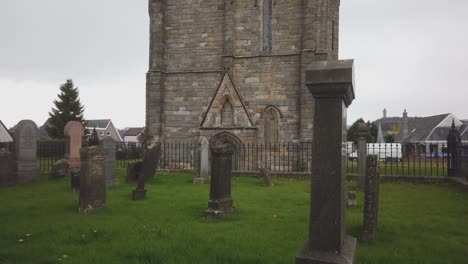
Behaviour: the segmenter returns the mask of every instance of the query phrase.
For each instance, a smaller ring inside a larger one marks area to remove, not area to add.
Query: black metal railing
[[[310,142],[308,143],[283,143],[274,145],[272,144],[244,144],[239,146],[235,146],[235,152],[233,155],[233,170],[243,172],[254,172],[258,171],[258,162],[262,162],[266,167],[275,172],[301,172],[305,173],[310,172],[310,167],[311,151],[312,147]],[[167,142],[162,145],[161,156],[159,163],[159,169],[170,170],[196,170],[198,162],[199,148],[198,143],[188,142]],[[120,143],[117,147],[117,168],[126,168],[129,162],[141,161],[143,158],[143,148],[141,144],[131,143]]]
[[[0,142],[0,149],[3,149],[4,148],[8,150],[13,153],[14,151],[14,149],[15,147],[13,142]]]
[[[65,158],[66,151],[66,147],[65,140],[38,140],[37,143],[37,158],[39,162],[41,174],[44,175],[48,175],[50,172],[53,166],[57,161]]]
[[[441,143],[414,142],[416,143],[408,143],[403,145],[398,143],[367,144],[367,153],[377,155],[380,161],[381,175],[408,176],[447,176],[448,162],[447,143]],[[348,174],[358,174],[358,149],[353,145],[347,144],[347,154],[348,158],[346,162],[346,169]]]
[[[423,142],[403,144],[367,144],[367,154],[374,154],[379,156],[381,171],[382,175],[415,176],[448,176],[449,156],[446,143],[431,144]],[[233,170],[239,172],[257,172],[259,161],[272,172],[281,173],[311,173],[311,159],[312,143],[308,142],[304,143],[287,142],[278,144],[244,144],[237,146],[233,157]],[[166,142],[162,145],[159,169],[190,171],[196,170],[199,158],[199,145],[194,142]],[[66,149],[64,140],[48,140],[46,141],[38,141],[37,154],[42,174],[48,174],[55,162],[64,158]],[[142,161],[144,150],[142,144],[125,142],[117,144],[116,148],[117,168],[125,169],[130,162]],[[345,165],[347,174],[358,174],[358,150],[354,144],[346,144],[346,160]],[[7,148],[14,153],[14,143],[0,143],[0,148]],[[461,151],[461,158],[468,159],[468,147],[466,144]]]

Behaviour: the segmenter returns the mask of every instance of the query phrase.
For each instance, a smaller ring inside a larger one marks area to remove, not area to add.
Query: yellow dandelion
[[[25,241],[23,239],[19,239],[18,242],[20,242],[20,243]]]
[[[278,217],[276,214],[272,214],[274,215],[271,217],[276,218]]]
[[[29,233],[24,236],[29,237],[32,235],[30,234]]]

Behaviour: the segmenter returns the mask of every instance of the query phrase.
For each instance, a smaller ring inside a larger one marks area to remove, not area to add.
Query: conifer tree
[[[79,97],[79,92],[78,87],[74,87],[73,81],[70,79],[60,86],[60,92],[58,95],[58,100],[54,100],[53,102],[55,106],[49,114],[49,126],[47,126],[47,131],[50,137],[58,139],[64,138],[64,128],[66,124],[70,121],[77,121],[82,123],[84,122],[83,117],[84,107],[81,103]]]

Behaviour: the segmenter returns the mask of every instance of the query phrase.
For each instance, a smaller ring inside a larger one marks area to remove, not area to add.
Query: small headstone
[[[39,163],[37,159],[37,134],[38,130],[37,126],[33,121],[29,120],[23,120],[18,123],[15,129],[15,152],[17,160],[17,181],[21,183],[22,182],[27,182],[40,179],[40,174]]]
[[[198,177],[194,179],[193,183],[196,184],[203,184],[206,180],[208,178],[209,166],[209,143],[206,137],[202,137],[202,138],[199,144],[199,156]]]
[[[97,146],[92,146],[87,148],[83,148],[80,150],[81,162],[80,179],[79,202],[79,210],[80,214],[89,214],[94,212],[99,209],[104,208],[106,204],[106,181],[104,171],[104,159],[102,149]]]
[[[357,207],[356,192],[354,191],[348,191],[348,197],[347,206],[348,208],[352,208],[353,209]]]
[[[366,168],[367,146],[367,137],[369,130],[367,124],[363,123],[359,123],[358,126],[358,174],[357,189],[360,191],[364,191],[365,181]]]
[[[68,158],[69,168],[71,169],[80,168],[80,150],[82,146],[82,142],[84,134],[84,127],[80,122],[76,121],[71,121],[66,124],[64,129],[64,133],[66,137],[66,146]]]
[[[135,200],[141,200],[145,198],[146,196],[147,191],[145,189],[145,179],[143,175],[144,174],[140,174],[138,179],[138,183],[137,188],[133,191],[132,195],[132,199]]]
[[[264,185],[267,187],[272,187],[274,184],[272,182],[271,176],[269,170],[264,166],[262,162],[259,161],[258,164],[258,169],[262,178],[263,178]]]
[[[134,182],[138,180],[138,174],[141,169],[142,162],[129,162],[127,166],[126,182],[129,183]]]
[[[0,149],[0,187],[5,187],[12,186],[16,184],[16,164],[13,153],[11,153],[8,149],[2,148],[4,149]]]
[[[231,184],[232,162],[232,156],[234,152],[234,147],[230,145],[211,146],[211,155],[212,159],[211,166],[210,198],[208,205],[208,208],[205,212],[205,216],[214,217],[220,217],[233,212],[235,210],[231,196]]]
[[[73,191],[78,192],[80,188],[80,168],[74,168],[69,170],[71,181],[71,187]]]
[[[116,141],[110,137],[106,137],[99,142],[99,143],[101,147],[103,150],[104,156],[104,160],[105,168],[104,168],[106,179],[106,185],[107,187],[111,187],[118,186],[118,180],[116,177]]]
[[[369,155],[366,162],[367,164],[366,177],[364,205],[364,220],[362,237],[363,241],[368,242],[372,242],[374,239],[376,230],[378,223],[379,192],[380,180],[380,170],[378,161],[378,157],[375,155]]]
[[[67,176],[68,176],[69,170],[69,163],[66,159],[62,159],[62,160],[57,161],[52,167],[50,174],[50,179],[56,179],[63,178]]]
[[[154,178],[155,172],[160,159],[161,153],[161,143],[157,142],[146,152],[144,158],[141,169],[141,174],[142,172],[145,180],[146,181],[153,178]]]

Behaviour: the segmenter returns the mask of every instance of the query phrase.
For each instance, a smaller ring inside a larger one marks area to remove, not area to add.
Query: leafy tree
[[[49,126],[46,127],[47,131],[52,138],[64,138],[64,128],[66,124],[70,121],[77,121],[82,123],[84,122],[83,117],[84,107],[81,103],[79,99],[79,92],[78,87],[74,87],[73,81],[70,79],[60,86],[60,92],[58,95],[58,100],[54,100],[53,102],[55,106],[49,114]]]
[[[354,142],[356,145],[359,137],[358,133],[358,129],[359,123],[366,123],[369,129],[368,135],[366,137],[368,143],[372,143],[376,141],[378,131],[378,127],[374,124],[368,121],[367,123],[361,118],[360,118],[354,122],[349,128],[347,132],[347,140],[350,141]]]

